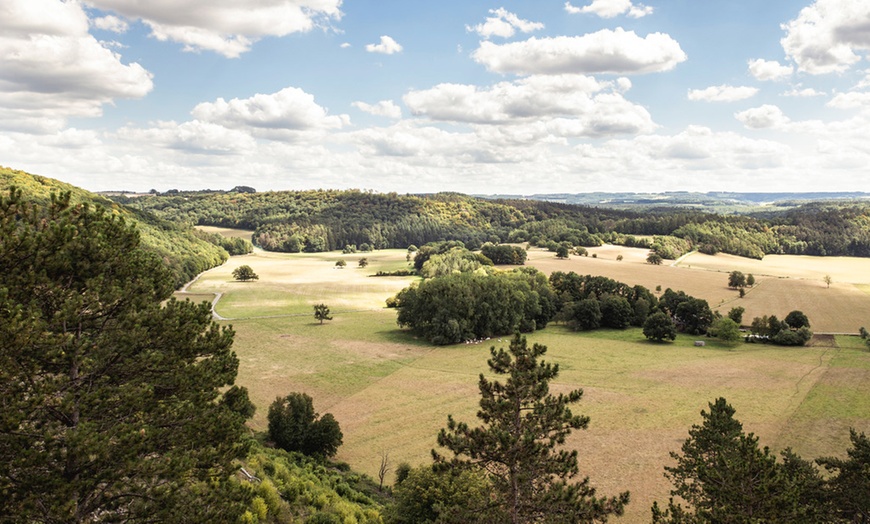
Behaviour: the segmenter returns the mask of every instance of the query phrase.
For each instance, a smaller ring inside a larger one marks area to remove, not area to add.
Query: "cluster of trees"
[[[841,523],[870,521],[870,439],[851,430],[852,448],[847,451],[847,459],[821,458],[814,461],[828,472],[824,477],[812,462],[804,460],[789,449],[783,450],[781,462],[767,447],[760,447],[756,435],[744,433],[742,425],[734,416],[735,410],[723,397],[709,404],[709,412],[701,410],[702,424],[693,426],[679,453],[670,453],[676,464],[664,468],[674,487],[670,494],[682,500],[685,506],[671,498],[664,509],[654,502],[651,521],[655,524],[683,524],[703,522],[740,522]]]
[[[327,457],[333,457],[342,443],[343,436],[339,424],[331,413],[327,413],[321,416],[315,412],[313,405],[313,399],[305,393],[292,393],[284,397],[278,397],[270,406],[268,414],[268,434],[270,439],[278,447],[287,451],[297,451],[306,455],[319,455]]]
[[[549,281],[551,288],[558,298],[558,319],[566,322],[575,330],[592,330],[604,327],[623,329],[631,325],[642,326],[651,310],[657,305],[657,299],[648,289],[640,285],[631,286],[603,276],[579,275],[573,272],[566,273],[558,271],[551,274]]]
[[[517,332],[526,332],[544,328],[556,312],[556,298],[549,286],[545,275],[532,268],[519,268],[509,272],[499,272],[489,275],[475,272],[453,273],[426,280],[402,290],[395,298],[394,302],[399,308],[397,320],[400,326],[409,327],[434,344],[450,344]]]
[[[527,256],[526,250],[521,247],[502,244],[495,244],[488,242],[481,247],[481,254],[491,260],[494,265],[524,265]]]
[[[807,343],[813,336],[808,318],[803,312],[796,310],[791,312],[781,321],[774,315],[769,316],[755,317],[750,326],[751,336],[747,337],[747,341],[752,342],[762,341],[785,346],[801,346]]]
[[[197,229],[191,230],[195,236],[208,242],[224,249],[229,255],[233,256],[249,254],[253,251],[253,245],[250,240],[238,237],[228,237],[215,233],[210,233]]]
[[[451,193],[415,196],[354,191],[308,191],[252,193],[198,192],[143,196],[134,199],[123,195],[114,197],[117,201],[150,211],[166,219],[185,223],[256,229],[255,241],[265,249],[281,251],[324,251],[341,249],[348,245],[367,244],[375,249],[400,247],[450,239],[463,241],[469,248],[477,249],[486,242],[527,243],[538,246],[566,244],[573,246],[597,246],[605,242],[652,248],[664,258],[673,259],[693,248],[711,254],[721,252],[756,258],[775,253],[789,254],[870,256],[870,226],[864,218],[870,209],[868,204],[809,204],[784,213],[753,216],[720,215],[677,208],[659,208],[643,213],[531,200],[487,200]],[[634,235],[657,236],[652,241]]]

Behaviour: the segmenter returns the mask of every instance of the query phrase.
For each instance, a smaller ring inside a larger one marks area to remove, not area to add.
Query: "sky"
[[[473,194],[700,191],[870,191],[870,0],[440,0],[0,0],[0,165],[51,177],[91,190],[229,189],[240,184],[263,190],[350,188],[401,193],[452,191]]]

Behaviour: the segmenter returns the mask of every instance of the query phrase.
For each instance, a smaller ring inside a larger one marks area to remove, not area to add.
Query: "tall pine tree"
[[[53,199],[50,206],[40,207],[27,202],[13,188],[9,198],[0,197],[0,265],[4,272],[0,287],[0,511],[0,522],[235,522],[243,509],[247,491],[231,480],[234,459],[244,455],[244,417],[220,401],[220,389],[233,384],[239,363],[231,350],[233,332],[212,322],[209,306],[171,300],[172,278],[160,260],[140,249],[138,233],[108,211],[69,204],[69,195]]]
[[[582,389],[556,396],[549,394],[549,382],[558,376],[558,365],[539,361],[548,348],[538,344],[528,347],[525,337],[518,335],[512,340],[508,351],[492,348],[488,364],[493,374],[507,376],[505,383],[487,380],[482,373],[478,382],[481,395],[479,417],[483,425],[472,428],[449,417],[447,428],[440,431],[437,442],[454,453],[450,460],[433,450],[436,463],[442,467],[475,468],[484,472],[492,483],[494,494],[491,508],[480,508],[480,513],[493,522],[530,523],[536,522],[559,523],[606,522],[609,515],[620,515],[629,498],[628,492],[609,498],[598,498],[587,477],[575,482],[578,471],[577,451],[563,449],[566,437],[575,429],[586,429],[589,418],[573,414],[568,405],[581,400]]]

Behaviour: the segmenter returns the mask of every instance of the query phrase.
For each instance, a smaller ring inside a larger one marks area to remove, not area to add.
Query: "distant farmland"
[[[507,346],[507,337],[473,345],[434,347],[397,328],[395,311],[383,308],[384,300],[416,279],[408,277],[370,277],[377,271],[408,267],[403,250],[385,250],[372,253],[256,254],[233,258],[226,265],[207,272],[191,287],[197,299],[219,291],[223,295],[216,309],[237,332],[234,348],[240,359],[238,383],[247,387],[258,409],[251,425],[264,430],[268,404],[278,396],[300,390],[312,395],[319,413],[332,412],[340,423],[345,437],[338,458],[375,477],[382,453],[388,453],[391,462],[425,463],[448,414],[476,424],[477,375],[485,370],[490,345]],[[789,445],[806,459],[845,452],[849,426],[870,433],[870,355],[857,337],[836,337],[829,346],[802,348],[744,345],[732,350],[710,343],[701,349],[693,346],[694,337],[681,336],[674,344],[658,345],[645,342],[638,329],[577,334],[557,324],[529,336],[530,341],[548,345],[546,360],[560,364],[562,372],[553,389],[584,388],[584,397],[574,410],[591,417],[590,429],[573,435],[567,444],[579,450],[581,470],[604,495],[627,489],[633,493],[627,516],[614,522],[648,522],[652,500],[666,501],[669,485],[662,475],[670,451],[677,450],[708,401],[723,395],[733,404],[745,428],[777,451]],[[552,253],[532,249],[528,263],[548,273],[555,270],[604,275],[632,284],[678,288],[705,299],[725,314],[735,304],[747,308],[746,318],[756,314],[786,315],[791,309],[804,309],[816,330],[856,331],[862,321],[869,325],[870,296],[847,280],[848,270],[825,266],[835,280],[829,290],[808,265],[795,258],[795,274],[803,278],[786,278],[774,268],[737,258],[689,256],[678,267],[645,265],[646,250],[606,246],[589,250],[598,255],[557,260]],[[760,284],[743,299],[726,286],[727,272],[733,269],[754,273]],[[261,278],[255,282],[233,282],[230,271],[241,264],[251,265]],[[313,317],[312,304],[329,304],[335,319],[321,326]],[[370,264],[362,270],[356,262],[364,256]],[[334,268],[338,259],[347,261],[346,269]]]

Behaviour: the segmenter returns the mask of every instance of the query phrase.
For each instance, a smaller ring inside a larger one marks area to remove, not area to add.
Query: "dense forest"
[[[320,190],[253,193],[249,191],[172,193],[113,197],[115,201],[175,223],[255,229],[254,241],[266,250],[293,252],[318,252],[365,244],[375,249],[404,247],[438,241],[457,240],[474,250],[486,243],[528,243],[539,246],[565,244],[574,247],[612,243],[651,248],[665,258],[673,258],[692,248],[712,255],[719,252],[754,258],[770,254],[797,254],[827,256],[870,256],[870,204],[860,201],[811,203],[775,213],[769,212],[752,215],[724,215],[683,208],[661,207],[639,212],[534,200],[483,199],[452,193],[421,195],[384,194],[355,190]]]
[[[177,288],[203,271],[221,264],[227,260],[228,255],[250,252],[250,242],[225,239],[193,230],[190,226],[158,217],[154,214],[140,208],[120,205],[106,198],[70,185],[48,178],[0,167],[0,192],[6,194],[12,186],[18,188],[28,201],[44,205],[50,204],[53,194],[69,193],[72,205],[86,204],[92,207],[106,209],[137,228],[144,248],[157,255],[170,270]]]

